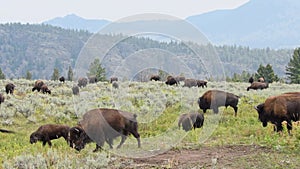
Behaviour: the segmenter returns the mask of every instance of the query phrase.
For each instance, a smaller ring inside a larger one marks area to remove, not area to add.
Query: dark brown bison
[[[177,85],[178,84],[176,80],[173,76],[168,76],[166,82],[164,82],[168,85]]]
[[[198,103],[201,110],[202,109],[204,113],[205,113],[207,109],[213,109],[214,113],[218,113],[218,107],[223,106],[224,106],[227,108],[229,106],[233,108],[235,112],[235,116],[237,115],[237,111],[238,109],[237,105],[239,100],[239,97],[231,93],[218,90],[210,90],[206,92],[198,99]]]
[[[260,89],[262,90],[268,88],[269,87],[268,83],[260,82],[254,82],[247,88],[247,92],[248,91],[251,89],[255,90]]]
[[[254,81],[254,78],[251,76],[248,81],[251,85]]]
[[[81,87],[85,87],[87,85],[88,81],[88,79],[86,78],[82,78],[82,77],[78,79],[78,86]]]
[[[150,80],[151,81],[159,81],[161,79],[159,75],[151,75]]]
[[[8,83],[7,85],[6,83],[5,89],[7,94],[13,94],[15,87],[16,86],[12,83]]]
[[[32,91],[38,90],[36,91],[40,92],[41,88],[44,84],[45,83],[41,80],[36,80],[38,81],[35,81],[34,87],[32,89]]]
[[[76,85],[72,87],[73,96],[74,95],[78,95],[79,93],[79,87]]]
[[[101,109],[94,109],[87,112],[83,115],[83,119],[78,123],[78,126],[71,128],[69,134],[70,147],[74,148],[79,151],[84,148],[86,144],[92,142],[96,142],[96,148],[94,151],[101,149],[105,141],[108,143],[112,149],[112,142],[115,137],[121,136],[121,141],[117,148],[120,148],[125,141],[128,135],[131,134],[137,139],[138,143],[138,147],[140,147],[140,136],[138,132],[138,124],[136,120],[136,115],[131,113],[119,110],[113,109],[99,108]]]
[[[116,77],[111,77],[110,79],[110,83],[113,83],[114,81],[118,81],[118,78]]]
[[[44,83],[41,87],[41,90],[44,95],[46,93],[51,94],[51,90],[49,90],[47,85],[45,84]]]
[[[40,141],[43,142],[43,146],[45,146],[47,142],[50,147],[52,146],[51,140],[61,138],[59,137],[63,137],[67,142],[68,140],[68,135],[70,128],[69,126],[56,124],[47,124],[41,126],[34,132],[30,135],[30,143],[32,144],[38,142],[36,141]]]
[[[95,76],[90,76],[89,78],[88,76],[89,82],[90,83],[97,83],[98,81],[97,77]]]
[[[64,83],[65,81],[65,77],[63,76],[62,75],[59,79],[60,82]]]
[[[203,87],[201,88],[207,87],[207,81],[201,80],[197,80],[197,86],[199,87]]]
[[[201,128],[203,126],[204,120],[204,115],[199,113],[185,113],[187,114],[182,114],[179,119],[178,124],[179,129],[182,124],[182,128],[186,131],[188,131],[191,130],[192,128],[196,129],[194,128]]]
[[[4,98],[3,94],[0,93],[0,106],[2,102],[3,103],[5,99],[5,96]]]
[[[300,92],[291,92],[289,93],[285,93],[278,96],[272,96],[266,99],[264,103],[260,104],[255,107],[259,115],[259,119],[262,123],[263,127],[267,127],[267,122],[270,122],[275,125],[274,130],[278,132],[283,130],[282,124],[283,120],[287,122],[287,127],[289,135],[292,128],[292,122],[290,121],[299,121],[300,119]]]
[[[183,76],[176,76],[175,79],[177,82],[177,83],[181,83],[180,82],[185,80],[185,77]]]
[[[185,79],[184,81],[184,85],[182,86],[187,87],[194,87],[198,86],[197,81],[198,80],[192,79]]]

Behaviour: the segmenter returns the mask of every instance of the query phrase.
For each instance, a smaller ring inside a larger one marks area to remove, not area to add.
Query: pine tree
[[[56,68],[55,67],[52,75],[51,80],[58,80],[59,78],[59,70]]]
[[[31,80],[32,79],[32,75],[30,71],[27,71],[26,74],[25,78],[28,80]]]
[[[2,71],[0,67],[0,79],[5,79],[6,78],[4,73]]]
[[[296,48],[294,51],[293,55],[289,62],[287,67],[286,68],[286,73],[287,77],[290,81],[292,83],[300,84],[300,48]]]
[[[73,71],[71,66],[69,66],[68,74],[67,77],[68,75],[67,80],[69,81],[73,81],[73,75],[74,77]]]
[[[96,58],[90,65],[89,68],[89,73],[88,71],[87,76],[96,76],[97,80],[100,81],[106,81],[105,70],[101,65],[100,60]]]

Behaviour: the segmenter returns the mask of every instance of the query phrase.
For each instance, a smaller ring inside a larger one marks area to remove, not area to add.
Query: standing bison
[[[159,75],[151,75],[150,80],[151,81],[159,81],[161,79]]]
[[[5,89],[7,94],[13,94],[15,87],[16,86],[12,83],[8,83],[7,85],[6,83]]]
[[[63,137],[67,142],[68,140],[69,127],[65,125],[53,124],[47,124],[41,126],[34,132],[30,135],[30,143],[32,144],[38,142],[36,141],[40,141],[43,142],[43,146],[45,146],[47,142],[50,147],[52,146],[51,140],[61,138],[59,137]]]
[[[81,87],[85,87],[87,85],[88,81],[88,80],[89,79],[85,78],[82,77],[78,79],[78,86]]]
[[[5,96],[4,98],[3,94],[0,93],[0,106],[2,102],[3,103],[5,99]]]
[[[84,148],[86,144],[92,142],[96,142],[96,148],[94,151],[101,149],[105,141],[108,143],[112,149],[112,142],[115,137],[121,136],[121,141],[117,148],[120,148],[125,141],[128,135],[131,134],[137,139],[138,143],[138,147],[140,147],[140,136],[138,132],[138,124],[136,120],[136,115],[131,113],[119,110],[113,109],[99,108],[101,109],[94,109],[87,112],[83,115],[83,119],[79,122],[77,126],[70,129],[69,135],[70,147],[74,148],[79,151]]]
[[[51,90],[49,90],[47,85],[45,84],[43,84],[41,88],[42,93],[45,94],[46,93],[51,94]]]
[[[64,83],[65,81],[65,77],[63,76],[62,75],[59,79],[60,82]]]
[[[88,79],[89,79],[89,83],[97,83],[98,81],[97,77],[95,76],[89,76]]]
[[[235,112],[235,116],[237,115],[237,111],[238,109],[237,105],[239,100],[239,97],[231,93],[226,92],[218,90],[210,90],[206,92],[198,99],[198,103],[201,110],[202,109],[205,114],[206,112],[206,110],[209,109],[213,109],[214,113],[218,114],[218,107],[223,106],[224,106],[227,108],[229,106],[233,108]]]
[[[196,129],[194,128],[201,128],[203,126],[204,120],[204,116],[203,114],[195,113],[185,113],[187,114],[182,114],[179,119],[178,124],[179,129],[182,124],[182,127],[186,132],[192,129],[192,128]]]
[[[203,87],[201,88],[207,87],[207,81],[201,80],[197,80],[197,86],[199,87]]]
[[[110,83],[113,83],[114,81],[118,81],[118,78],[116,77],[111,77],[110,79]]]
[[[79,93],[79,87],[76,85],[72,87],[73,96],[74,95],[78,95]]]
[[[45,83],[41,80],[36,80],[38,81],[35,81],[34,87],[32,89],[32,91],[38,90],[36,91],[40,92],[41,88],[44,84]]]
[[[292,122],[290,121],[299,121],[300,119],[300,92],[293,92],[289,93],[285,93],[281,95],[277,96],[272,96],[266,99],[264,103],[258,105],[254,108],[258,111],[259,119],[262,123],[263,127],[267,127],[267,121],[272,123],[277,127],[273,129],[278,132],[283,130],[282,124],[283,120],[287,122],[287,127],[289,135],[292,128]]]
[[[173,76],[168,76],[166,82],[164,82],[168,85],[177,85],[178,84],[176,80]]]
[[[261,89],[261,90],[265,89],[269,87],[268,83],[260,82],[255,82],[251,83],[251,84],[247,89],[248,92],[250,89],[256,90]]]

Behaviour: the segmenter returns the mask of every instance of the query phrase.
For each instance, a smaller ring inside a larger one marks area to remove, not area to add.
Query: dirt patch
[[[130,165],[123,165],[124,168],[196,168],[232,168],[232,164],[237,162],[236,159],[241,159],[244,155],[247,160],[247,155],[255,156],[255,154],[266,153],[271,152],[271,149],[264,147],[252,145],[236,145],[232,146],[228,146],[208,147],[203,147],[197,150],[193,149],[170,150],[162,154],[151,157],[145,158],[134,159]]]

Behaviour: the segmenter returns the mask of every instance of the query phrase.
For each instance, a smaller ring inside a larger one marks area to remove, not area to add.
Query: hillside
[[[16,23],[17,24],[4,24],[0,25],[0,66],[7,78],[15,78],[24,77],[27,70],[32,73],[34,79],[41,78],[46,79],[50,79],[54,68],[58,68],[61,74],[66,76],[69,66],[74,67],[82,48],[92,34],[84,31],[77,31],[64,29],[47,25],[24,25]],[[180,60],[184,61],[196,76],[203,77],[204,72],[203,65],[195,61],[195,55],[188,46],[195,46],[201,55],[202,59],[211,59],[207,50],[216,51],[227,76],[230,76],[234,73],[240,73],[244,70],[254,73],[260,64],[272,64],[274,70],[280,77],[284,77],[285,68],[291,56],[293,49],[288,49],[274,50],[269,48],[263,49],[252,49],[248,47],[234,46],[208,46],[208,48],[191,43],[179,42],[159,42],[143,37],[126,37],[122,35],[99,35],[99,40],[108,39],[125,39],[117,44],[107,54],[109,57],[108,63],[104,62],[103,65],[106,69],[107,77],[111,76],[123,59],[134,55],[142,60],[148,58],[147,61],[155,63],[152,56],[173,56]],[[170,69],[182,73],[173,65],[169,65]],[[136,66],[141,64],[134,59],[131,64]],[[104,51],[106,46],[100,46]],[[89,63],[84,66],[88,67]],[[152,49],[156,49],[154,53]],[[109,63],[113,63],[112,67]]]

